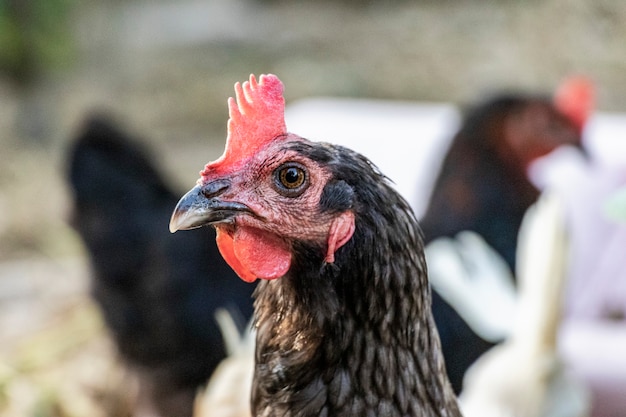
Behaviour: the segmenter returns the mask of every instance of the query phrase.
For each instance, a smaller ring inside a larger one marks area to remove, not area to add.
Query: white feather
[[[560,321],[562,298],[565,285],[566,270],[567,242],[561,204],[554,194],[546,194],[526,214],[519,235],[517,259],[518,270],[519,298],[515,323],[508,341],[485,353],[466,373],[460,403],[466,417],[584,417],[589,415],[589,394],[584,386],[572,376],[557,353],[556,338]]]
[[[255,332],[250,325],[244,335],[240,335],[231,314],[226,310],[221,309],[215,312],[215,316],[222,332],[229,356],[223,360],[214,372],[205,390],[197,395],[194,413],[194,417],[251,417],[250,395],[252,384],[254,365]]]
[[[504,340],[511,330],[516,306],[516,292],[511,274],[505,260],[477,234],[468,230],[458,234],[455,239],[441,238],[432,241],[425,249],[431,285],[461,316],[472,329],[485,340],[496,342]]]

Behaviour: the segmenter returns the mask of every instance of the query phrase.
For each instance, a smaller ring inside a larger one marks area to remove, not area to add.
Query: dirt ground
[[[285,83],[287,102],[309,96],[338,96],[466,103],[493,91],[506,88],[549,93],[560,80],[570,74],[584,74],[596,81],[600,110],[626,112],[626,3],[620,0],[438,1],[313,1],[191,0],[176,2],[139,0],[78,3],[70,16],[74,40],[72,59],[60,68],[42,74],[29,88],[18,88],[8,79],[0,77],[0,369],[0,400],[0,411],[7,401],[7,376],[40,368],[14,364],[26,345],[36,344],[40,333],[65,323],[59,331],[77,335],[76,346],[86,346],[103,330],[87,298],[89,270],[80,241],[68,224],[72,204],[64,181],[67,148],[82,119],[94,110],[107,112],[148,142],[174,184],[191,184],[204,163],[221,153],[227,115],[226,102],[235,81],[244,80],[251,73],[277,73]],[[71,346],[59,348],[50,360],[76,357]],[[104,341],[90,347],[112,358],[110,346]],[[8,415],[28,415],[32,407],[27,410]],[[85,316],[87,321],[70,319]]]

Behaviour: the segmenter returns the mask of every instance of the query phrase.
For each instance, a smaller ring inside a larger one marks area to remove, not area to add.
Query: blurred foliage
[[[0,73],[4,74],[19,84],[27,84],[39,75],[44,70],[67,64],[72,53],[72,39],[69,24],[69,16],[74,0],[0,0]]]

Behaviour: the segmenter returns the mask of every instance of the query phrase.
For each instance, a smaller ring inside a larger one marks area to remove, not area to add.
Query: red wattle
[[[284,276],[289,270],[291,263],[291,253],[285,242],[277,236],[268,232],[249,227],[238,227],[233,235],[223,232],[218,228],[217,241],[220,252],[226,261],[244,281],[253,282],[256,278],[267,279],[275,279]]]
[[[233,237],[229,234],[220,230],[220,228],[217,228],[217,233],[216,240],[220,253],[224,259],[237,274],[241,279],[247,282],[253,282],[258,278],[238,260],[235,254]]]

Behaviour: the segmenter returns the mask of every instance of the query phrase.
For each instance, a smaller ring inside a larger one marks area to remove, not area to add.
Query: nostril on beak
[[[212,198],[218,196],[230,187],[230,181],[223,179],[219,179],[206,184],[202,185],[201,190],[202,194],[207,198]]]

